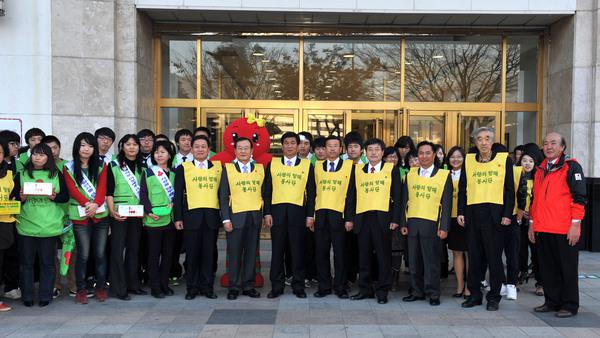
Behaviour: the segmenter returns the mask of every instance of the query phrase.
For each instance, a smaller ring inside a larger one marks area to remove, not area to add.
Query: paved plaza
[[[312,297],[315,287],[307,289],[308,299],[297,299],[288,287],[284,296],[272,300],[265,298],[270,287],[269,282],[260,290],[262,297],[254,300],[241,295],[237,301],[227,301],[225,289],[215,287],[219,298],[215,300],[199,297],[191,301],[184,300],[185,289],[183,285],[175,287],[175,296],[159,300],[146,296],[133,296],[131,301],[126,302],[111,298],[103,304],[91,299],[89,305],[76,305],[72,297],[64,295],[45,308],[24,308],[19,301],[10,301],[13,311],[0,314],[0,337],[265,337],[405,337],[416,336],[455,337],[510,337],[535,336],[600,337],[600,278],[593,278],[600,275],[600,253],[580,252],[580,294],[581,308],[578,316],[568,319],[557,319],[553,315],[533,313],[532,307],[542,304],[544,298],[533,295],[534,286],[532,281],[519,291],[518,301],[501,301],[499,312],[487,312],[483,306],[465,310],[460,307],[461,300],[450,297],[456,289],[453,275],[443,282],[442,305],[431,307],[428,302],[403,303],[400,298],[406,294],[408,276],[404,274],[402,291],[390,293],[390,303],[379,306],[374,299],[357,301],[341,300],[334,296],[319,299]],[[268,280],[268,263],[270,259],[270,242],[262,240],[263,272]],[[220,271],[224,266],[224,241],[220,240]]]

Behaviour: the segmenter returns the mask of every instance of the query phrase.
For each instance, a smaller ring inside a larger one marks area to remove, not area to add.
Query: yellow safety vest
[[[389,163],[384,163],[382,169],[377,173],[365,173],[362,169],[362,165],[356,165],[355,170],[355,180],[357,197],[356,208],[356,213],[359,214],[368,211],[372,211],[376,210],[385,212],[389,212],[390,195],[392,180],[392,176],[393,164]]]
[[[336,172],[328,172],[323,169],[323,161],[318,161],[315,167],[316,193],[316,210],[327,209],[337,211],[343,214],[345,207],[345,201],[349,184],[353,164],[352,160],[343,160],[341,169]]]
[[[517,198],[517,194],[519,183],[521,177],[522,171],[522,167],[520,166],[514,166],[513,169],[514,184],[515,190],[515,200],[513,212],[513,216],[517,214],[518,207]]]
[[[502,152],[496,154],[495,158],[489,162],[481,163],[476,160],[475,154],[467,154],[465,164],[467,184],[467,205],[472,205],[476,204],[489,203],[501,205],[504,203],[503,197],[504,187],[504,180],[506,169],[506,161],[508,153]]]
[[[419,176],[418,172],[419,168],[412,168],[407,176],[408,197],[407,212],[407,219],[416,218],[425,219],[437,222],[439,217],[440,209],[445,183],[449,175],[449,171],[444,169],[439,169],[434,177],[425,177]]]
[[[213,166],[208,169],[201,169],[195,166],[193,162],[182,162],[186,186],[187,201],[189,210],[201,208],[219,209],[219,203],[218,194],[222,170],[221,162],[217,161],[212,162]]]
[[[456,218],[458,214],[458,194],[459,184],[459,180],[456,180],[452,179],[453,188],[452,203],[452,207],[451,216],[452,218]]]
[[[230,205],[233,212],[234,213],[249,211],[257,211],[261,210],[263,202],[261,190],[264,178],[264,169],[262,164],[255,163],[253,172],[247,173],[242,173],[237,171],[234,164],[227,162],[226,167],[228,177],[230,192]]]
[[[10,199],[10,195],[14,187],[14,183],[13,174],[12,170],[7,170],[6,175],[0,179],[0,203],[3,204],[2,208],[7,208],[6,211],[9,209],[13,209],[9,205],[14,204],[14,200],[11,204]],[[15,218],[13,214],[4,214],[0,216],[0,222],[5,223],[10,223],[15,222]],[[20,202],[16,201],[19,205]]]
[[[270,170],[272,179],[272,204],[279,204],[286,203],[303,206],[306,186],[310,169],[310,161],[303,158],[298,166],[289,166],[282,164],[280,158],[272,158]]]

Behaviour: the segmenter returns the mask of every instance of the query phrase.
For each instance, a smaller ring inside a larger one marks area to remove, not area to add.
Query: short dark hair
[[[172,165],[176,152],[175,146],[169,141],[165,140],[161,140],[154,143],[153,146],[150,159],[152,164],[157,165],[157,163],[154,158],[154,154],[159,147],[163,147],[168,153],[170,157],[166,165],[170,168]]]
[[[155,133],[152,130],[148,129],[142,129],[137,133],[137,137],[141,139],[141,138],[149,136],[151,136],[154,141],[155,137]]]
[[[303,131],[298,133],[299,137],[302,136],[306,138],[309,142],[312,148],[313,144],[313,138],[312,134],[306,131]]]
[[[35,127],[28,130],[25,135],[25,141],[28,142],[31,137],[38,136],[44,137],[47,135],[40,129]]]
[[[52,135],[45,135],[47,136],[43,137],[41,142],[46,144],[54,142],[55,143],[60,147],[61,147],[61,144],[59,140],[56,136]]]
[[[408,147],[412,150],[416,150],[416,148],[413,141],[411,137],[404,135],[406,136],[401,136],[396,142],[394,145],[394,148],[403,148]]]
[[[437,151],[436,150],[436,146],[434,143],[425,140],[425,141],[420,141],[416,147],[417,152],[419,148],[423,146],[430,146],[433,152]]]
[[[202,140],[206,141],[209,148],[210,148],[211,144],[211,142],[209,138],[204,135],[197,135],[193,137],[192,140],[191,144],[193,145],[197,140]]]
[[[118,145],[119,152],[117,155],[117,161],[120,167],[122,168],[126,166],[126,156],[124,150],[124,145],[131,139],[141,148],[141,144],[139,139],[136,134],[126,134],[119,140]],[[142,164],[142,160],[141,149],[139,149],[134,162],[137,170],[137,168],[141,168]]]
[[[14,142],[21,143],[21,137],[15,132],[11,130],[3,130],[1,131],[0,132],[0,139],[2,139],[6,141],[7,143]]]
[[[212,134],[209,128],[202,126],[200,126],[195,128],[193,134],[196,135],[196,133],[200,131],[205,132],[210,138],[212,135]]]
[[[281,140],[281,144],[283,145],[285,139],[289,138],[293,138],[295,139],[297,144],[301,143],[300,142],[300,140],[299,135],[294,132],[286,132],[282,135]]]
[[[161,133],[162,134],[158,134],[155,136],[155,140],[162,139],[170,140],[168,139],[170,138],[166,135]]]
[[[369,138],[364,144],[364,146],[365,150],[368,146],[373,145],[379,145],[382,151],[383,150],[385,149],[385,144],[381,139],[375,138]]]
[[[237,144],[242,141],[248,141],[250,144],[251,149],[253,149],[253,145],[252,141],[248,138],[244,137],[238,137],[234,142],[234,148],[237,148]]]
[[[318,136],[313,140],[312,145],[313,149],[318,148],[325,148],[326,138],[322,136]]]
[[[344,138],[344,145],[346,148],[351,144],[358,144],[362,149],[363,141],[361,136],[358,132],[354,131],[350,131],[352,132],[347,133]]]
[[[341,146],[343,145],[342,141],[339,136],[334,135],[330,135],[325,138],[325,146],[328,141],[334,140],[340,143],[338,144]]]
[[[521,151],[522,153],[525,149],[524,145],[518,145],[514,148],[513,152],[516,153],[516,151]]]
[[[508,148],[504,145],[500,143],[496,142],[497,143],[493,143],[491,149],[495,152],[508,152]]]
[[[104,136],[108,137],[114,142],[116,135],[114,131],[111,128],[107,127],[103,127],[98,129],[97,129],[94,134],[94,137],[97,138],[101,136]]]
[[[399,153],[397,149],[392,146],[389,146],[384,149],[383,159],[384,157],[384,159],[388,156],[395,153],[399,160],[400,158]]]
[[[180,137],[185,136],[189,136],[193,138],[193,133],[188,129],[181,129],[177,131],[174,138],[176,144],[180,143],[179,142]]]
[[[50,147],[44,143],[40,143],[36,145],[31,149],[31,155],[36,154],[43,154],[47,156],[47,162],[43,165],[43,170],[48,170],[49,172],[48,178],[51,178],[58,174],[58,171],[54,160],[52,154]],[[24,170],[29,176],[29,177],[33,178],[34,165],[32,159],[26,162]]]

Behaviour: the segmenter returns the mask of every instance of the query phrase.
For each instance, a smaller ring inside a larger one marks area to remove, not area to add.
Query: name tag
[[[117,210],[118,214],[122,217],[140,217],[140,218],[144,216],[144,210],[143,205],[119,205]]]
[[[79,206],[77,207],[79,216],[80,217],[84,218],[87,217],[86,214],[85,207]],[[104,212],[106,211],[106,207],[104,203],[103,205],[99,206],[96,211],[95,214],[99,214]]]
[[[50,196],[52,193],[53,187],[51,183],[28,182],[25,182],[23,186],[23,194],[28,195]]]
[[[0,202],[0,215],[15,215],[20,214],[20,208],[21,204],[20,201],[2,201],[4,202]]]

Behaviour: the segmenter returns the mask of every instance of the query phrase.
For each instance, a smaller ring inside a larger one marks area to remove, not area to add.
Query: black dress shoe
[[[227,299],[230,300],[236,300],[238,298],[239,292],[237,291],[229,291],[227,295]]]
[[[348,299],[349,297],[348,293],[346,292],[348,291],[340,291],[342,292],[337,292],[336,295],[337,295],[339,299]]]
[[[39,304],[38,302],[39,307],[44,307],[49,305],[50,303],[50,301],[39,301]]]
[[[489,311],[497,311],[499,308],[499,303],[494,301],[488,301],[486,306],[486,310]]]
[[[32,307],[34,304],[34,302],[32,301],[23,301],[23,305],[26,307]]]
[[[534,308],[535,313],[536,312],[543,313],[551,312],[555,312],[556,310],[556,309],[546,304],[544,304],[542,305]]]
[[[353,300],[361,300],[369,298],[373,298],[375,297],[371,294],[367,294],[359,292],[359,293],[356,294],[351,296],[350,299]]]
[[[162,294],[163,292],[165,296],[172,296],[174,295],[174,291],[169,287],[165,287],[167,288],[162,288]]]
[[[431,298],[429,302],[431,306],[436,306],[440,305],[440,299],[438,298]]]
[[[152,298],[153,297],[159,299],[165,298],[165,294],[161,291],[151,291]]]
[[[332,294],[332,291],[330,290],[319,290],[312,295],[317,298],[322,298],[331,294]]]
[[[248,289],[250,290],[246,290],[242,291],[242,295],[249,296],[247,297],[254,298],[260,298],[260,293],[255,289]]]
[[[270,299],[278,298],[282,293],[282,292],[272,290],[267,294],[267,298]]]
[[[382,296],[377,298],[377,303],[380,304],[385,304],[389,301],[388,300],[387,296]]]
[[[555,314],[556,317],[561,318],[568,318],[572,317],[576,315],[576,313],[566,310],[562,309]]]
[[[141,289],[132,290],[128,290],[128,294],[129,293],[136,295],[147,295],[148,293],[148,292],[140,288]]]
[[[191,300],[195,299],[195,298],[198,294],[197,292],[193,291],[188,291],[185,296],[186,301],[187,300]]]
[[[403,303],[404,302],[412,302],[416,301],[425,300],[425,297],[423,296],[419,296],[409,295],[402,298]]]
[[[123,295],[117,295],[117,298],[120,300],[127,301],[131,300],[131,297],[127,294]]]
[[[475,306],[479,306],[482,305],[482,301],[481,300],[477,300],[470,298],[466,299],[461,305],[462,308],[471,308]]]
[[[299,291],[294,291],[294,295],[298,298],[305,299],[303,298],[307,298],[307,295],[305,291],[303,290],[297,290]]]
[[[208,291],[205,293],[205,297],[208,299],[216,299],[218,298],[216,294],[211,290],[212,291]]]

